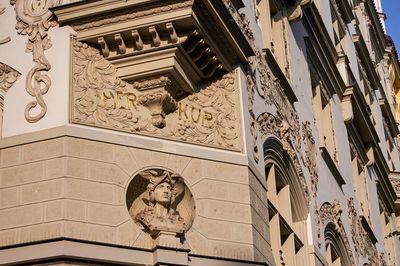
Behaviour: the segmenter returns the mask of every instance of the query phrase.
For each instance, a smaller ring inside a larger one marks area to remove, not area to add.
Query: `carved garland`
[[[47,111],[47,106],[44,100],[43,95],[47,93],[51,85],[50,77],[46,73],[52,68],[44,53],[47,50],[51,47],[50,39],[47,34],[48,29],[57,25],[52,13],[48,9],[56,5],[60,4],[63,0],[50,0],[46,1],[42,0],[10,0],[11,5],[15,5],[15,9],[17,21],[16,28],[18,33],[22,35],[28,35],[28,41],[26,44],[27,52],[31,52],[33,56],[34,67],[28,72],[26,79],[26,91],[32,96],[36,98],[35,100],[27,104],[25,111],[25,117],[28,122],[33,123],[38,121],[43,118]],[[40,106],[40,111],[38,114],[32,115],[30,111],[38,105]]]

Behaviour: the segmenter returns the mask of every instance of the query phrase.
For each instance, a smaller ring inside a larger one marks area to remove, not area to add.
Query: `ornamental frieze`
[[[160,75],[128,83],[118,78],[116,68],[100,54],[98,50],[86,44],[74,41],[73,72],[72,109],[71,121],[75,123],[164,138],[237,151],[242,150],[239,108],[239,96],[236,81],[236,72],[228,73],[201,85],[199,90],[193,93],[188,93],[179,89],[173,77],[169,75]]]

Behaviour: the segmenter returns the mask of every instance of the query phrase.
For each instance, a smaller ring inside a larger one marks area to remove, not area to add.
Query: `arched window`
[[[265,168],[267,180],[267,193],[269,208],[269,214],[271,245],[276,265],[281,265],[283,262],[286,265],[308,265],[307,260],[307,234],[306,221],[308,213],[307,201],[298,177],[296,176],[293,165],[290,159],[279,140],[275,137],[270,137],[264,144],[264,154]]]
[[[324,234],[325,238],[326,258],[329,266],[352,266],[351,261],[348,255],[346,245],[344,241],[336,229],[336,225],[330,221],[325,228]]]

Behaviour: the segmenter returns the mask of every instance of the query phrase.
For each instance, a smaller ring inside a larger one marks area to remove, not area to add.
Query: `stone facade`
[[[400,200],[399,113],[400,70],[397,52],[390,37],[386,35],[380,1],[316,0],[287,1],[275,0],[211,0],[125,1],[11,0],[0,4],[0,91],[0,265],[7,265],[291,265],[400,265],[399,220]]]

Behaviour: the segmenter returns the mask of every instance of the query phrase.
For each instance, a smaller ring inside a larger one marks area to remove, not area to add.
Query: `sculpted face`
[[[172,195],[172,188],[170,184],[166,182],[164,182],[157,185],[152,193],[153,194],[152,196],[154,200],[154,202],[162,205],[165,206],[169,205],[171,201]]]

